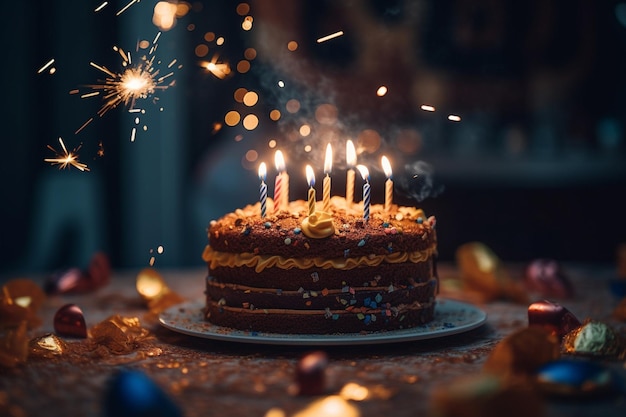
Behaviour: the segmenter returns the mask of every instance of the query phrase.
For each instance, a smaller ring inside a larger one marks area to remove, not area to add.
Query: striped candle
[[[309,186],[308,197],[308,216],[315,214],[316,210],[316,195],[314,187],[315,183],[315,178],[313,170],[310,165],[306,165],[305,169],[306,173],[307,182]]]
[[[330,175],[332,168],[332,149],[330,143],[327,146],[326,150],[324,167],[324,171],[325,177],[323,181],[323,211],[329,213],[330,213],[330,206],[331,184],[331,180]]]
[[[258,174],[260,181],[261,179],[260,190],[260,196],[261,216],[263,219],[266,215],[267,203],[267,184],[265,183],[267,168],[266,170],[266,165],[264,162],[259,165]]]
[[[275,165],[278,173],[275,179],[274,194],[274,203],[275,207],[274,210],[278,211],[284,207],[284,199],[283,180],[283,174],[285,170],[285,163],[283,155],[281,151],[277,150],[275,153]]]
[[[361,174],[362,177],[365,182],[363,186],[363,217],[365,221],[368,221],[370,216],[370,191],[369,176],[369,172],[367,168],[363,165],[357,165],[357,168]]]

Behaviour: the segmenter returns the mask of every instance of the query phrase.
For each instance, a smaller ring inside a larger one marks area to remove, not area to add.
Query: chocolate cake
[[[205,317],[208,321],[216,325],[250,331],[293,334],[355,333],[410,328],[432,320],[438,283],[435,269],[436,248],[435,217],[427,217],[421,209],[392,205],[387,212],[382,205],[371,205],[369,220],[364,220],[359,204],[347,204],[343,197],[332,197],[329,212],[308,213],[306,200],[291,201],[286,209],[261,217],[259,203],[236,210],[211,223],[208,230],[208,243],[202,257],[208,264]],[[274,203],[268,198],[268,206]]]

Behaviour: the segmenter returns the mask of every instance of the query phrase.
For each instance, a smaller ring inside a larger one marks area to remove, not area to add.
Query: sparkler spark
[[[97,112],[98,116],[102,117],[105,113],[121,104],[127,107],[129,112],[138,111],[135,107],[138,101],[152,97],[153,101],[157,101],[156,92],[164,90],[175,84],[175,79],[166,84],[167,79],[173,76],[173,70],[164,75],[160,75],[159,62],[154,54],[157,48],[157,41],[161,35],[159,31],[150,45],[149,52],[141,57],[138,63],[133,63],[132,54],[114,45],[113,50],[117,52],[121,58],[121,66],[125,69],[121,72],[115,72],[99,64],[90,61],[90,65],[106,75],[105,79],[96,84],[87,85],[91,90],[80,95],[81,99],[100,96],[104,103]],[[74,133],[78,133],[86,127],[94,118],[90,118]],[[166,68],[171,69],[176,63],[175,59]],[[149,45],[146,40],[137,45]],[[79,90],[72,90],[70,94],[76,94]]]
[[[321,43],[335,38],[343,35],[345,33],[341,30],[336,32],[317,39],[317,43]]]
[[[36,72],[39,74],[43,72],[48,68],[51,67],[55,60],[56,59],[52,58]],[[54,68],[51,68],[51,73],[53,72]]]
[[[93,11],[98,12],[108,5],[108,3],[109,2],[105,1],[97,7],[97,8]]]
[[[63,169],[68,168],[69,165],[73,166],[81,171],[90,171],[86,164],[79,162],[78,157],[76,153],[80,148],[80,146],[76,148],[71,152],[68,152],[63,141],[61,137],[59,137],[59,141],[63,152],[59,152],[49,145],[46,146],[55,153],[56,157],[54,158],[45,158],[44,161],[52,164],[53,165],[59,165],[59,169]]]
[[[128,4],[121,9],[116,13],[116,16],[118,16],[121,14],[134,4],[137,3],[138,3],[142,0],[130,0]]]
[[[228,63],[218,62],[219,57],[216,55],[212,57],[211,61],[207,62],[201,62],[201,66],[210,72],[216,77],[220,79],[223,79],[230,74],[231,71]]]

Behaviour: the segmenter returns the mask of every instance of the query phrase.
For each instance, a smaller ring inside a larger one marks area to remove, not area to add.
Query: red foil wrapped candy
[[[560,341],[566,334],[579,327],[582,323],[571,312],[561,305],[545,300],[531,304],[528,308],[528,318],[529,326],[538,326],[542,327],[559,338]]]
[[[550,259],[536,259],[526,266],[524,277],[524,281],[529,291],[535,293],[539,294],[543,297],[550,298],[569,298],[573,297],[574,293],[573,287],[567,275],[561,266],[556,260]]]

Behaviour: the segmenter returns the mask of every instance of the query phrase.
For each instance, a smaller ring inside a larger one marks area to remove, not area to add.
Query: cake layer
[[[237,284],[255,287],[267,287],[285,290],[297,290],[302,287],[311,290],[322,290],[326,288],[340,288],[347,285],[355,287],[370,286],[388,287],[402,285],[406,286],[427,281],[435,275],[434,269],[434,256],[424,262],[416,263],[407,262],[396,264],[382,264],[374,268],[362,267],[349,270],[325,269],[318,268],[296,269],[267,268],[257,273],[253,267],[225,267],[209,268],[209,275],[216,278],[220,283],[231,284]]]
[[[391,286],[387,287],[355,287],[347,286],[337,289],[324,289],[320,291],[305,289],[286,291],[276,288],[259,288],[219,283],[209,276],[207,280],[206,293],[208,302],[217,301],[220,305],[232,307],[242,307],[248,309],[290,309],[303,310],[310,309],[314,310],[337,309],[351,310],[363,308],[372,309],[380,307],[391,308],[401,305],[410,304],[417,300],[428,300],[434,298],[437,286],[437,281],[434,277],[428,281],[412,286],[398,287]]]
[[[432,320],[434,315],[435,299],[422,302],[415,302],[410,305],[401,305],[392,309],[381,308],[371,309],[364,308],[351,310],[302,310],[280,309],[258,309],[252,310],[243,308],[222,306],[217,302],[208,301],[205,311],[206,319],[216,325],[250,331],[286,334],[314,334],[355,333],[402,329],[419,326]]]
[[[283,211],[261,218],[259,214],[259,204],[247,206],[223,217],[217,221],[211,223],[208,233],[210,245],[215,252],[262,255],[277,255],[286,259],[295,258],[308,258],[333,259],[342,256],[352,258],[374,256],[385,256],[397,253],[413,253],[431,249],[437,244],[432,222],[426,219],[422,210],[409,208],[403,211],[394,210],[392,214],[383,211],[381,205],[372,205],[370,220],[365,222],[356,211],[347,211],[335,208],[331,214],[334,233],[326,238],[310,238],[302,231],[303,221],[307,217],[306,202],[299,200],[290,203],[290,211]]]

